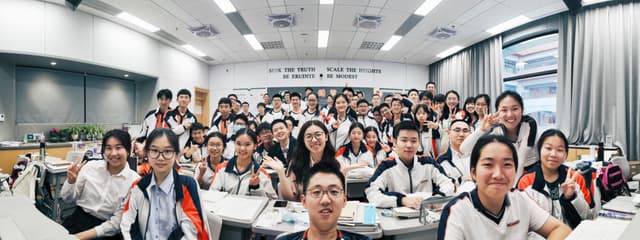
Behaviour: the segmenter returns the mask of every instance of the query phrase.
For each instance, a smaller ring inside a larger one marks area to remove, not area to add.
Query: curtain
[[[561,128],[570,130],[569,138],[571,142],[581,144],[593,144],[605,141],[606,136],[612,136],[615,143],[621,147],[629,159],[638,160],[639,152],[637,141],[640,137],[640,107],[639,103],[640,79],[640,3],[623,3],[578,12],[575,16],[567,15],[562,22],[560,34],[562,52],[559,56],[566,55],[559,66],[560,79],[558,92],[564,95],[559,99],[558,112],[570,112],[568,120],[558,121]]]
[[[429,66],[429,79],[436,82],[439,91],[443,93],[451,89],[459,92],[461,96],[460,102],[463,102],[466,97],[475,96],[481,93],[486,93],[494,99],[502,92],[502,70],[503,66],[502,51],[502,36],[497,36],[476,44],[458,53]]]

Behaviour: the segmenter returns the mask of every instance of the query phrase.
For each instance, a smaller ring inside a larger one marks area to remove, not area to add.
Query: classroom
[[[640,45],[640,0],[0,0],[0,239],[228,239],[251,240],[326,239],[567,239],[582,240],[637,239],[640,234]]]

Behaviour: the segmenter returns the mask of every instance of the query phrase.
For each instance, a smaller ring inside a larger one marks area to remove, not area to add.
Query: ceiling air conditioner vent
[[[456,31],[454,26],[450,27],[437,27],[428,35],[434,38],[444,40],[444,39],[448,39],[456,35],[457,31]]]
[[[363,15],[357,14],[354,20],[354,26],[358,28],[370,29],[374,29],[378,28],[384,18],[383,16],[365,15]]]
[[[275,28],[284,28],[291,27],[295,26],[295,19],[293,15],[291,14],[277,14],[275,15],[270,15],[269,14],[268,19],[271,25]]]
[[[211,38],[215,37],[218,33],[213,29],[212,25],[204,25],[197,27],[189,28],[192,34],[200,38]]]

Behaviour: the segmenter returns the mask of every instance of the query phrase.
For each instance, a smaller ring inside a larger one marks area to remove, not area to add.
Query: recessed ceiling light
[[[124,77],[127,78],[130,76],[128,74],[124,74]]]
[[[418,8],[414,13],[414,14],[422,16],[425,16],[441,3],[442,0],[425,0]]]
[[[317,47],[320,48],[326,48],[328,44],[329,35],[329,31],[327,30],[319,30],[318,33],[318,43]]]
[[[334,0],[321,0],[318,2],[322,5],[329,5],[334,4]]]
[[[206,56],[206,54],[192,46],[188,44],[185,44],[181,46],[193,54],[197,55],[198,57],[202,57]]]
[[[392,48],[393,48],[395,44],[400,41],[401,38],[402,40],[402,36],[397,35],[393,35],[381,48],[380,50],[383,51],[388,51]]]
[[[54,66],[58,64],[54,61],[53,61],[49,63],[51,64],[50,65]]]
[[[263,50],[263,48],[262,46],[257,39],[254,34],[247,34],[242,36],[244,36],[244,37],[248,42],[254,50]]]
[[[237,11],[233,4],[228,0],[214,0],[214,1],[218,6],[225,14],[228,13],[235,12]]]
[[[156,32],[160,30],[159,28],[145,21],[126,12],[122,12],[118,14],[115,16],[144,29],[150,32]]]
[[[463,49],[463,47],[459,46],[454,46],[444,51],[437,55],[438,58],[444,58],[459,51]]]
[[[531,21],[531,19],[523,15],[521,15],[514,18],[504,22],[486,30],[486,32],[487,32],[493,35],[493,34],[497,34],[521,25],[530,21]]]
[[[609,1],[611,0],[582,0],[581,5],[584,6],[595,4],[603,2]]]

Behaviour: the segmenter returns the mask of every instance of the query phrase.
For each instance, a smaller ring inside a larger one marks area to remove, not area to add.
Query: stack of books
[[[373,232],[377,230],[377,225],[376,210],[375,206],[367,204],[361,204],[356,201],[349,201],[343,209],[340,216],[338,221],[338,225],[339,229],[356,232]]]

